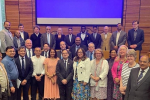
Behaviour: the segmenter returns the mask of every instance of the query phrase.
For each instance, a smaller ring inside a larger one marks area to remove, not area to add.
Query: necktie
[[[67,61],[65,59],[65,63],[66,69],[67,71]]]
[[[45,51],[45,56],[47,59],[47,51]]]
[[[90,60],[92,60],[92,55],[93,53],[91,51],[90,56]]]
[[[25,69],[24,66],[24,58],[22,56],[22,75],[24,76]]]
[[[144,71],[142,70],[137,80],[138,84],[139,84],[143,76]]]
[[[30,49],[28,50],[29,54],[29,59],[31,56]]]
[[[50,46],[50,34],[48,32],[47,36],[48,34],[47,40],[48,38],[48,43]]]
[[[76,46],[76,51],[81,47],[77,46]]]

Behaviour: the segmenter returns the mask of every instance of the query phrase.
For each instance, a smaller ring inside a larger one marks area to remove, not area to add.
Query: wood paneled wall
[[[139,20],[140,24],[139,23],[140,28],[144,30],[145,34],[145,41],[143,45],[143,47],[142,54],[143,54],[147,53],[150,49],[150,12],[150,0],[124,0],[124,5],[123,22],[123,30],[127,32],[128,32],[128,30],[132,28],[132,24],[131,24],[133,20]],[[20,23],[24,24],[25,30],[25,31],[29,32],[30,36],[33,32],[33,27],[36,23],[35,22],[35,0],[5,0],[6,14],[6,20],[10,21],[11,23],[11,32],[14,33],[14,31],[18,29],[18,24]],[[56,31],[58,27],[61,27],[63,29],[63,33],[66,34],[69,26],[52,26],[52,31]],[[78,34],[76,33],[80,32],[80,27],[78,26],[73,26],[73,34]],[[45,26],[40,26],[41,29],[40,32],[43,33],[45,32]],[[112,27],[110,27],[110,32],[116,31],[116,27],[114,26]],[[103,26],[100,26],[99,29],[99,33],[102,33],[103,31]],[[92,26],[88,26],[86,27],[92,29]],[[89,32],[90,33],[91,33],[90,29]],[[115,4],[114,7],[116,6]]]

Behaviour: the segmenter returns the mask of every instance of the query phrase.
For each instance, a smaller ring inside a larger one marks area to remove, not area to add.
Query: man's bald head
[[[149,57],[146,55],[145,55],[141,57],[139,62],[140,66],[141,69],[144,70],[149,67]]]
[[[106,25],[104,28],[104,33],[108,33],[109,29],[108,25],[107,27]]]

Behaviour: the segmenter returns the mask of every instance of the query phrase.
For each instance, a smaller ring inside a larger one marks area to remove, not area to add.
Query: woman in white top
[[[94,55],[95,59],[91,61],[91,76],[90,76],[91,78],[90,83],[91,89],[90,93],[91,91],[91,97],[92,99],[96,98],[98,100],[103,100],[107,98],[107,76],[109,68],[109,66],[107,60],[104,59],[102,50],[100,49],[96,49],[94,53]]]
[[[73,66],[74,70],[74,74],[73,78],[74,82],[73,85],[73,89],[72,96],[73,100],[89,100],[90,98],[90,91],[89,84],[90,72],[91,68],[90,59],[86,57],[86,56],[85,52],[83,48],[79,48],[76,53],[76,57],[75,55]]]
[[[120,86],[120,91],[122,94],[122,100],[124,100],[124,97],[126,88],[128,81],[130,75],[131,69],[139,67],[139,63],[138,65],[135,61],[137,56],[136,53],[137,52],[133,49],[129,49],[127,52],[127,57],[128,63],[124,63],[123,66],[121,75]]]

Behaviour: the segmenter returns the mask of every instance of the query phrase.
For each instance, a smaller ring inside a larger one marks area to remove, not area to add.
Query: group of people
[[[150,77],[149,70],[149,61],[148,56],[142,56],[140,59],[139,64],[135,61],[137,57],[135,49],[136,50],[142,51],[142,44],[144,41],[144,31],[138,28],[138,21],[132,21],[133,29],[129,30],[128,35],[123,31],[120,23],[117,24],[117,31],[113,33],[109,33],[108,25],[104,27],[104,33],[100,34],[98,32],[98,28],[94,25],[92,34],[86,33],[86,27],[84,26],[81,27],[81,33],[78,33],[77,36],[73,35],[73,29],[68,27],[68,35],[62,35],[62,29],[58,28],[56,36],[50,33],[51,27],[49,26],[46,27],[46,33],[41,34],[39,25],[34,27],[34,33],[29,37],[28,33],[24,31],[24,27],[22,23],[18,25],[19,30],[15,31],[15,36],[13,37],[10,31],[10,22],[7,21],[3,23],[5,28],[0,33],[1,50],[0,57],[0,100],[21,100],[21,94],[23,91],[23,100],[29,100],[28,93],[30,85],[31,87],[31,100],[36,100],[37,94],[37,89],[38,91],[39,100],[45,99],[46,100],[52,99],[69,100],[91,100],[89,99],[98,100],[142,100],[144,97],[144,100],[150,100],[150,81],[148,77]],[[103,52],[105,50],[110,50],[110,58],[105,60]],[[125,44],[127,39],[128,47]]]

